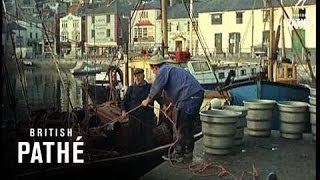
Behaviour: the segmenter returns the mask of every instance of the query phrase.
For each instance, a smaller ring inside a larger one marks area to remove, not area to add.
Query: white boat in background
[[[100,73],[102,71],[102,67],[100,67],[100,66],[96,64],[92,64],[85,62],[77,62],[75,67],[71,69],[70,68],[70,72],[74,75],[92,74]]]
[[[256,78],[259,71],[260,67],[258,63],[227,63],[216,65],[210,65],[207,61],[199,60],[190,60],[186,62],[180,62],[169,60],[166,62],[172,65],[179,66],[190,72],[199,82],[203,87],[204,89],[209,90],[213,90],[220,85],[224,85],[228,79],[228,76],[232,77],[231,83],[235,82],[239,82]],[[226,84],[229,85],[229,83]],[[215,76],[216,73],[216,78]]]

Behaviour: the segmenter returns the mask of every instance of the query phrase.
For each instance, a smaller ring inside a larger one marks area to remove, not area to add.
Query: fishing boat
[[[310,88],[315,86],[315,76],[314,76],[308,55],[309,55],[309,50],[303,43],[299,34],[293,25],[293,29],[297,36],[298,36],[303,48],[306,53],[306,61],[311,75],[312,83],[308,85],[304,84],[300,84],[297,80],[297,63],[292,62],[285,57],[285,51],[284,43],[282,45],[282,50],[281,61],[276,61],[277,57],[275,55],[278,48],[278,44],[280,36],[280,25],[279,25],[277,33],[276,39],[274,39],[275,36],[272,30],[270,34],[269,44],[274,46],[270,46],[267,65],[265,69],[268,70],[264,73],[268,76],[262,77],[257,78],[259,79],[238,83],[233,83],[223,88],[231,94],[231,103],[234,105],[243,105],[243,102],[246,101],[256,99],[268,99],[278,101],[298,101],[309,102]],[[270,29],[274,29],[273,24],[274,19],[273,14],[274,8],[268,0],[267,2],[268,7],[270,10]],[[279,130],[279,124],[277,114],[279,113],[273,113],[272,129]],[[282,20],[282,25],[286,14],[288,20],[289,18],[282,4],[278,4],[283,11]],[[308,122],[305,131],[310,133],[310,122]],[[284,42],[284,31],[282,29],[281,33],[283,38],[282,42]]]

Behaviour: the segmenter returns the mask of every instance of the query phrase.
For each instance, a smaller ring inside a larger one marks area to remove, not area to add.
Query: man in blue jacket
[[[153,138],[153,129],[155,126],[155,119],[156,117],[154,113],[154,109],[149,107],[141,107],[132,112],[128,114],[126,113],[140,105],[143,100],[147,97],[152,85],[145,81],[144,76],[144,70],[139,68],[135,68],[133,72],[134,80],[134,85],[129,86],[125,94],[121,105],[122,113],[123,118],[129,117],[128,126],[129,124],[129,152],[138,152],[149,149],[153,146],[152,140]],[[159,96],[156,100],[160,103],[161,99]],[[153,101],[149,104],[153,105]]]
[[[156,74],[156,78],[152,84],[150,92],[148,96],[142,103],[143,106],[147,106],[153,100],[157,93],[161,92],[163,90],[165,91],[172,101],[177,110],[177,122],[176,127],[178,131],[178,138],[177,142],[174,147],[174,151],[170,157],[163,156],[165,160],[170,160],[178,162],[183,162],[184,159],[192,157],[193,153],[194,145],[194,140],[195,120],[199,118],[199,114],[200,108],[202,104],[204,96],[204,91],[202,87],[199,83],[189,72],[182,68],[169,65],[166,64],[164,58],[159,54],[152,57],[149,63],[151,69],[154,74]]]

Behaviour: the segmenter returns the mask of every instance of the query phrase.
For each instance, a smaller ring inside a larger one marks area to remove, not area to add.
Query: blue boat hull
[[[249,81],[235,84],[228,86],[223,90],[227,90],[232,96],[231,103],[233,105],[243,105],[243,101],[251,100],[256,99],[266,99],[278,101],[296,101],[309,102],[310,88],[300,85],[284,84],[284,83],[265,81],[260,81],[260,86],[258,81]],[[275,108],[273,114],[272,125],[272,129],[277,130],[279,129],[279,121],[277,108]],[[311,128],[310,121],[307,121],[305,128],[305,132],[311,132]]]

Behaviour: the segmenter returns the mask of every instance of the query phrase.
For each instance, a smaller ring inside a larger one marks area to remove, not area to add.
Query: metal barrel
[[[310,117],[311,129],[313,137],[313,140],[316,141],[316,106],[310,105],[309,106]]]
[[[300,139],[303,137],[303,133],[307,120],[308,104],[304,102],[292,101],[279,101],[277,103],[279,115],[280,127],[280,133],[281,137],[288,139]]]
[[[219,155],[224,155],[228,154],[232,152],[233,143],[233,139],[235,135],[236,131],[236,124],[241,114],[237,112],[225,110],[220,110],[214,109],[200,112],[200,119],[202,122],[203,141],[204,148],[206,153],[210,154]]]
[[[316,89],[314,88],[310,88],[310,96],[312,97],[316,97]]]
[[[236,123],[236,133],[234,137],[233,144],[235,146],[239,146],[244,144],[244,127],[248,126],[247,125],[246,118],[247,112],[247,108],[243,106],[231,105],[229,106],[225,106],[225,109],[241,113],[241,114],[237,122]]]
[[[310,93],[309,100],[310,106],[309,104],[310,119],[311,127],[311,131],[313,136],[313,140],[316,141],[316,88],[310,88]]]
[[[316,97],[309,96],[309,103],[312,105],[316,106]]]
[[[262,100],[256,99],[258,100],[253,100],[243,101],[244,105],[248,110],[246,118],[247,120],[247,127],[248,135],[258,137],[269,137],[271,134],[272,116],[274,107],[276,102],[273,100]]]

